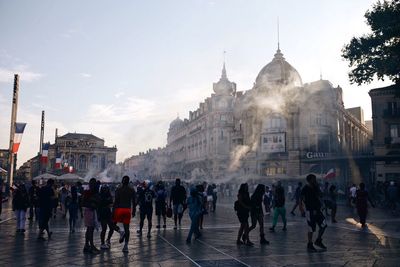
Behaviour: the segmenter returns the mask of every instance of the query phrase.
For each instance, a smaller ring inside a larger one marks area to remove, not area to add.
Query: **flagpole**
[[[8,175],[9,173],[8,180],[9,186],[13,186],[14,167],[14,163],[15,159],[14,154],[12,148],[13,148],[15,129],[17,113],[18,103],[19,81],[19,75],[15,73],[14,78],[14,86],[13,90],[12,109],[11,118],[10,133],[9,154],[9,164]]]
[[[39,157],[39,172],[40,174],[44,173],[43,170],[42,161],[41,156],[42,158],[43,142],[44,136],[45,118],[45,112],[46,111],[42,110],[41,123],[40,140]]]

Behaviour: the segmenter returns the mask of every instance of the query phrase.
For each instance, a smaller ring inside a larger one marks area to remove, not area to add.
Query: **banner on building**
[[[27,123],[18,123],[18,121],[15,125],[15,132],[13,140],[12,153],[15,154],[18,152],[20,144],[22,139],[22,135],[23,135],[26,124]]]
[[[261,152],[264,153],[270,153],[285,152],[286,150],[285,133],[265,133],[261,135]]]
[[[44,143],[42,146],[41,163],[43,164],[47,164],[48,162],[48,153],[50,145],[50,143]]]

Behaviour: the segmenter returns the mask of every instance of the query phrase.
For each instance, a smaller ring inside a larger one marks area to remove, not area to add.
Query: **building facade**
[[[397,96],[399,89],[394,85],[386,87],[374,89],[369,92],[372,104],[373,124],[374,137],[373,140],[373,146],[375,163],[374,168],[374,178],[378,181],[395,181],[400,182],[400,97]]]
[[[245,91],[237,91],[236,84],[228,79],[224,63],[220,80],[213,84],[213,94],[202,102],[196,110],[190,111],[187,120],[178,118],[171,122],[167,136],[167,144],[162,154],[167,156],[167,163],[161,175],[168,178],[177,177],[222,180],[228,176],[233,178],[246,176],[256,179],[270,178],[275,179],[299,178],[312,171],[322,176],[332,169],[344,181],[350,181],[355,177],[370,176],[369,159],[371,152],[370,141],[373,137],[364,122],[363,114],[361,108],[345,109],[342,96],[342,88],[334,86],[327,80],[320,80],[304,84],[298,71],[288,63],[278,49],[272,61],[260,70],[252,89]]]
[[[107,147],[104,140],[91,134],[73,133],[68,133],[62,136],[56,136],[54,143],[50,145],[48,153],[48,162],[45,164],[40,162],[40,154],[34,157],[20,167],[20,173],[24,173],[28,181],[41,173],[47,172],[60,175],[66,172],[73,172],[82,177],[95,177],[109,168],[115,165],[116,161],[116,154],[117,150],[116,146],[112,147]],[[56,165],[56,161],[57,155],[61,160],[60,168]],[[29,169],[29,178],[27,175]]]

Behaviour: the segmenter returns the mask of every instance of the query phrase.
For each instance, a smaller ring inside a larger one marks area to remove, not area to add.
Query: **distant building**
[[[344,109],[341,87],[334,87],[329,81],[321,79],[304,85],[300,75],[285,59],[279,48],[272,61],[261,69],[252,88],[246,91],[237,91],[236,84],[228,79],[224,63],[220,80],[212,85],[214,93],[199,104],[199,108],[190,112],[187,119],[176,118],[170,125],[167,137],[167,146],[158,152],[164,163],[161,176],[168,178],[176,177],[205,179],[218,181],[226,177],[239,177],[246,176],[252,179],[297,179],[311,172],[317,173],[321,177],[332,169],[343,184],[362,177],[370,177],[371,140],[373,136],[364,123],[363,112],[361,108]]]
[[[373,143],[373,147],[375,162],[375,179],[378,181],[390,181],[395,180],[400,182],[400,97],[396,96],[396,90],[395,85],[391,86],[370,90],[369,94],[371,98],[372,104],[373,132],[374,132]]]
[[[43,172],[48,172],[56,174],[61,174],[67,171],[71,171],[82,177],[94,177],[106,170],[108,167],[113,166],[116,162],[116,154],[117,150],[116,146],[112,147],[108,147],[104,145],[105,141],[91,134],[73,133],[68,133],[64,135],[56,137],[55,143],[50,145],[48,156],[48,162],[45,166],[40,163],[40,155],[36,156],[31,159],[21,167],[27,169],[28,164],[30,167],[30,175],[29,180]],[[61,159],[61,168],[56,168],[56,162],[57,154]]]

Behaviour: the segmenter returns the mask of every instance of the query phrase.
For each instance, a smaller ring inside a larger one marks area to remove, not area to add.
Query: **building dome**
[[[178,117],[170,123],[170,130],[173,129],[177,129],[181,128],[184,124],[183,120],[182,120]]]
[[[262,68],[258,75],[256,79],[255,87],[259,88],[261,87],[265,87],[269,88],[273,87],[277,85],[287,85],[295,87],[302,86],[302,80],[297,70],[286,61],[281,52],[279,48],[276,52],[272,61]]]

